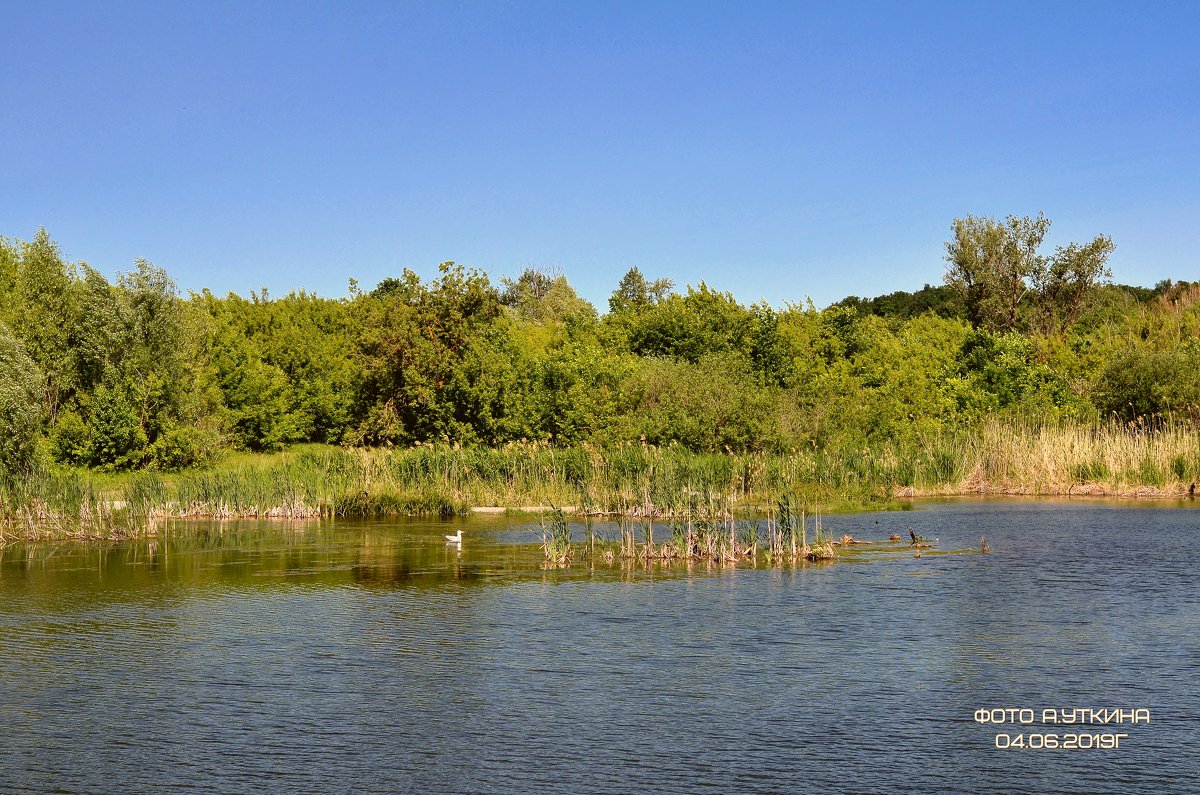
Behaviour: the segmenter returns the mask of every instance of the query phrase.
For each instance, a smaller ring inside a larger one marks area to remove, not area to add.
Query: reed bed
[[[498,448],[463,448],[445,445],[374,451],[308,445],[270,456],[240,456],[210,469],[170,475],[146,472],[118,477],[47,467],[16,477],[0,476],[0,538],[56,536],[105,537],[151,533],[161,519],[173,517],[263,517],[294,518],[462,513],[475,506],[520,507],[558,505],[567,513],[650,519],[644,546],[658,548],[654,524],[673,547],[677,533],[713,546],[711,534],[719,525],[726,551],[739,546],[739,534],[759,532],[732,520],[733,514],[784,514],[780,500],[795,500],[788,506],[821,504],[830,512],[893,507],[896,498],[938,494],[1105,495],[1139,497],[1183,497],[1200,478],[1200,431],[1193,427],[1111,423],[1095,426],[990,420],[978,428],[874,444],[837,444],[777,453],[712,454],[641,444],[558,448],[542,443],[512,444]],[[783,532],[791,543],[787,527],[763,532]]]
[[[1093,427],[1052,423],[1002,423],[993,421],[985,423],[979,431],[937,441],[923,460],[935,462],[933,467],[923,467],[907,484],[916,493],[970,494],[1099,495],[1138,497],[1185,497],[1200,478],[1200,430],[1183,426],[1154,427],[1143,423],[1111,423]]]
[[[136,533],[139,529],[126,519],[123,512],[98,487],[96,480],[87,473],[53,471],[43,467],[16,477],[0,474],[0,544],[10,539],[124,537]]]
[[[596,534],[588,518],[584,518],[584,540],[579,547],[573,544],[571,531],[561,510],[556,509],[541,518],[540,528],[545,561],[548,566],[566,566],[577,560],[592,563],[602,560],[610,565],[617,560],[647,564],[683,561],[689,563],[728,564],[763,559],[769,564],[831,561],[837,558],[836,543],[828,532],[822,529],[818,515],[814,515],[814,536],[811,545],[808,540],[808,518],[805,508],[796,513],[797,500],[785,495],[765,518],[749,514],[738,520],[728,501],[717,499],[695,503],[660,523],[657,542],[654,516],[618,516],[616,537],[604,540]]]

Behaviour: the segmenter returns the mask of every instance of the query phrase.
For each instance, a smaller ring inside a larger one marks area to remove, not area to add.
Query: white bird
[[[462,541],[462,529],[460,528],[455,535],[445,535],[444,537],[448,543],[453,543],[460,544]]]

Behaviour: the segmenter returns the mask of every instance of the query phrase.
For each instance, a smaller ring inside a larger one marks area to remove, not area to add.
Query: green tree
[[[759,372],[766,383],[780,387],[789,386],[794,375],[794,366],[785,341],[779,330],[780,319],[779,314],[764,301],[753,306],[750,310],[753,316],[749,338],[749,354],[755,368]]]
[[[279,368],[266,362],[253,337],[246,334],[239,322],[238,314],[247,310],[243,299],[231,296],[221,303],[214,302],[213,357],[216,379],[224,399],[226,416],[235,444],[241,448],[260,451],[281,449],[284,445],[303,439],[303,431],[292,412],[293,395],[285,373]]]
[[[147,441],[137,409],[123,392],[120,385],[111,386],[103,382],[96,391],[92,399],[90,446],[88,456],[88,463],[102,468],[118,470],[135,468],[145,461]]]
[[[128,302],[132,345],[124,361],[123,381],[138,417],[139,426],[150,443],[154,442],[163,431],[175,423],[183,401],[182,386],[186,383],[183,376],[192,348],[185,336],[185,308],[177,292],[175,283],[163,269],[143,259],[135,261],[135,270],[119,275],[118,283]]]
[[[76,387],[75,351],[71,343],[71,333],[74,325],[75,309],[72,292],[72,271],[62,260],[58,246],[50,238],[45,229],[41,227],[31,242],[22,245],[15,285],[16,306],[13,315],[13,329],[21,338],[30,357],[39,367],[43,375],[43,397],[48,416],[53,421],[60,405]]]
[[[1010,409],[1039,415],[1070,414],[1079,410],[1075,396],[1060,375],[1036,357],[1035,347],[1030,339],[1015,332],[999,333],[977,330],[966,337],[958,356],[963,389],[959,391],[960,407],[967,411]]]
[[[1009,216],[1002,222],[992,218],[969,215],[964,219],[956,219],[952,225],[953,239],[946,244],[948,268],[945,282],[959,294],[967,309],[968,317],[974,326],[990,330],[1011,331],[1017,326],[1020,310],[1032,287],[1032,282],[1045,269],[1045,260],[1038,252],[1051,223],[1040,213],[1036,218]]]
[[[366,443],[410,443],[414,441],[474,442],[480,429],[490,421],[480,413],[487,402],[475,399],[481,370],[464,366],[478,360],[476,348],[501,314],[499,296],[484,274],[449,262],[440,265],[441,277],[424,286],[414,272],[406,270],[401,279],[385,281],[369,295],[360,298],[355,309],[363,315],[357,356],[363,373],[360,388],[361,421],[355,436]]]
[[[674,284],[670,279],[662,278],[649,282],[637,267],[633,267],[622,277],[617,289],[609,299],[610,311],[614,313],[633,312],[640,312],[651,306],[660,302],[670,294]]]
[[[648,304],[636,312],[615,313],[610,322],[623,326],[630,351],[640,356],[664,356],[696,362],[708,354],[730,352],[749,353],[753,315],[736,301],[731,294],[715,291],[702,282],[696,288],[689,287],[686,295],[672,294]]]
[[[763,388],[748,358],[736,353],[710,355],[695,363],[660,359],[644,361],[638,383],[640,394],[634,407],[632,429],[642,440],[655,444],[679,443],[693,450],[714,452],[759,450],[777,446],[778,435],[775,425],[773,392]]]
[[[857,296],[849,296],[838,303],[856,309],[862,312],[890,319],[909,320],[930,312],[942,318],[965,318],[965,311],[960,298],[953,288],[946,285],[933,286],[926,284],[922,289],[915,292],[898,291],[890,294],[873,298],[861,298]]]
[[[103,275],[86,264],[80,264],[81,278],[73,284],[74,301],[78,311],[71,338],[76,361],[78,389],[84,393],[89,393],[99,386],[108,372],[122,371],[125,359],[134,347],[133,321],[127,295],[119,288],[109,283]]]
[[[0,322],[8,322],[12,320],[11,309],[15,300],[14,294],[20,257],[20,247],[18,242],[0,235]]]
[[[1111,272],[1106,263],[1115,247],[1110,237],[1101,235],[1085,245],[1074,243],[1058,248],[1047,262],[1046,267],[1034,274],[1032,281],[1044,329],[1048,332],[1063,333],[1077,322],[1088,298],[1099,284],[1111,279]]]
[[[530,383],[526,400],[527,412],[535,420],[530,438],[546,439],[558,444],[571,444],[598,437],[609,436],[620,416],[630,411],[628,386],[634,377],[637,360],[629,355],[611,351],[593,341],[568,343],[535,359],[527,368]]]
[[[501,282],[504,288],[500,296],[501,302],[506,306],[516,309],[522,309],[526,307],[535,307],[548,296],[557,274],[544,269],[534,268],[526,268],[516,280],[502,277]],[[523,310],[522,314],[533,314]]]
[[[500,296],[500,301],[522,320],[542,324],[589,325],[596,323],[597,315],[593,306],[577,294],[563,275],[556,272],[527,268],[516,281],[506,278],[501,279],[504,289]]]
[[[0,474],[19,475],[29,470],[35,460],[43,413],[42,375],[19,341],[4,324],[0,322]]]
[[[78,263],[79,277],[70,285],[76,314],[70,335],[76,370],[76,391],[64,404],[66,424],[55,418],[51,447],[56,457],[67,462],[81,459],[94,466],[121,469],[154,457],[154,450],[173,448],[170,458],[176,463],[188,457],[180,445],[181,426],[198,427],[206,425],[206,418],[186,409],[196,405],[188,391],[195,384],[191,376],[202,363],[201,349],[206,342],[189,334],[191,309],[178,297],[175,285],[163,269],[138,259],[132,272],[120,274],[115,285],[85,263]],[[127,410],[132,412],[137,432],[126,432]],[[215,441],[209,433],[205,442],[198,441],[192,451],[202,459],[201,445]],[[78,426],[82,422],[87,430],[87,444],[81,446]],[[174,432],[174,441],[158,444],[161,435]],[[143,446],[137,452],[128,447],[135,442]]]
[[[1200,340],[1194,339],[1181,347],[1168,350],[1149,350],[1131,347],[1117,353],[1099,376],[1095,390],[1098,407],[1104,414],[1128,420],[1146,417],[1175,415],[1195,421],[1200,419]]]
[[[956,219],[952,225],[953,239],[946,244],[948,268],[945,278],[947,285],[954,289],[966,307],[968,318],[976,328],[1004,332],[1016,330],[1028,305],[1036,305],[1046,331],[1064,331],[1077,320],[1086,300],[1100,282],[1111,275],[1105,263],[1113,250],[1111,238],[1101,235],[1085,245],[1074,243],[1058,248],[1051,257],[1044,256],[1038,252],[1052,223],[1040,212],[1036,218],[1009,216],[1002,222],[993,218],[968,215],[965,219]]]

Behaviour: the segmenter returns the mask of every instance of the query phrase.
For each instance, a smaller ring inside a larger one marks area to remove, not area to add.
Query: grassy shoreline
[[[1200,431],[1188,428],[1145,428],[1125,425],[1085,426],[988,422],[976,430],[903,442],[771,453],[709,454],[643,445],[556,448],[543,444],[515,444],[496,449],[425,446],[392,450],[302,446],[272,455],[237,454],[210,469],[168,474],[147,472],[119,475],[53,468],[0,484],[0,541],[31,537],[112,538],[152,534],[162,518],[373,516],[464,513],[476,507],[508,509],[536,506],[573,506],[575,513],[663,517],[703,507],[742,511],[765,510],[785,496],[829,513],[896,508],[910,497],[1012,495],[1183,498],[1200,478]]]

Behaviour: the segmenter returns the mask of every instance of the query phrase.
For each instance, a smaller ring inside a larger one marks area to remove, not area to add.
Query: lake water
[[[944,551],[975,549],[984,533],[994,552],[913,555],[905,546],[858,551],[833,564],[770,568],[576,566],[543,571],[529,524],[494,516],[440,522],[232,523],[158,540],[111,545],[9,544],[0,559],[0,792],[215,792],[448,793],[573,792],[1200,793],[1200,585],[1194,560],[1200,515],[1195,508],[1086,502],[948,501],[897,513],[828,517],[826,528],[876,540],[913,527]],[[996,737],[1082,733],[1127,734],[1117,749],[998,748]],[[1150,723],[1078,726],[1040,724],[1043,709],[1148,709]],[[973,719],[978,709],[1035,709],[1038,725],[982,725]],[[460,526],[466,530],[461,552],[441,540]]]

